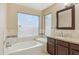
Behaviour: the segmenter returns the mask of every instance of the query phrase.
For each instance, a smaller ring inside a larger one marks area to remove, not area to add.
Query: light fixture
[[[77,3],[64,3],[64,4],[66,8],[72,6],[76,4]]]

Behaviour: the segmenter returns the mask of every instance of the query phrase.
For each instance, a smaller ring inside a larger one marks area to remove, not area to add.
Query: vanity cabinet
[[[59,55],[68,55],[68,48],[63,46],[57,45],[56,46],[57,51],[56,49],[57,54],[56,52],[56,54]]]
[[[65,42],[60,40],[56,40],[56,54],[59,55],[68,55],[68,48],[69,50],[68,45],[69,47],[68,42]]]
[[[70,43],[70,55],[79,55],[79,45]]]
[[[54,55],[79,55],[79,44],[75,44],[73,43],[67,42],[60,40],[48,37],[47,42],[47,50],[49,54]]]
[[[70,55],[79,55],[79,51],[71,49],[70,51]]]
[[[55,51],[54,53],[54,44],[50,43],[47,43],[47,49],[48,53],[51,53],[49,54],[54,55]]]
[[[55,53],[55,40],[52,38],[48,37],[47,44],[47,49],[48,53],[50,53],[52,55],[56,54]]]
[[[57,40],[53,38],[48,37],[47,44],[47,50],[49,54],[56,55],[68,55],[68,43],[60,40]]]

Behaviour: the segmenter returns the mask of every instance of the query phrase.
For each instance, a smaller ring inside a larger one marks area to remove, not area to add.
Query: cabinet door
[[[48,53],[54,55],[55,54],[54,49],[54,44],[52,43],[47,43],[47,49]]]
[[[68,55],[68,48],[63,46],[57,45],[56,48],[56,54],[59,55]]]
[[[47,42],[55,43],[53,42],[56,41],[52,38],[48,37]]]
[[[70,55],[79,55],[79,51],[73,50],[71,48],[70,53]]]

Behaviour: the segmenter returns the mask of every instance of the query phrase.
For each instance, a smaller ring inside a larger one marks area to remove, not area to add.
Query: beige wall
[[[7,4],[7,28],[8,34],[16,34],[18,30],[17,23],[17,17],[16,13],[19,12],[30,14],[36,15],[40,16],[40,22],[42,18],[42,14],[41,11],[37,10],[27,7],[21,6],[22,5],[12,4]],[[40,23],[40,28],[43,28],[41,26],[41,21]],[[41,29],[39,30],[42,31]]]
[[[21,12],[29,14],[38,15],[40,16],[40,21],[39,28],[40,26],[39,32],[41,32],[39,33],[44,32],[44,22],[43,15],[45,15],[49,13],[57,13],[55,11],[60,9],[64,6],[61,4],[57,5],[55,4],[42,11],[37,10],[27,7],[22,6],[20,5],[14,4],[10,3],[12,4],[7,4],[7,30],[8,34],[16,34],[18,31],[17,22],[17,18],[16,14],[17,12]],[[53,22],[54,24],[56,20],[53,20]],[[55,16],[55,15],[56,14],[52,15]],[[53,18],[55,18],[54,16]],[[62,6],[59,6],[60,5]]]
[[[3,43],[6,37],[6,19],[7,15],[6,17],[7,12],[7,10],[6,12],[7,7],[5,3],[0,3],[0,55],[4,54],[3,53],[4,48],[2,47],[4,47]]]
[[[56,19],[57,21],[56,16],[56,12],[59,10],[63,9],[65,7],[64,4],[60,3],[57,4],[57,3],[53,5],[42,11],[36,10],[31,8],[18,5],[14,4],[7,4],[7,28],[8,34],[16,34],[18,30],[17,25],[17,19],[16,14],[17,12],[21,12],[30,14],[39,15],[40,17],[40,25],[39,23],[40,27],[39,32],[44,32],[44,22],[43,15],[45,15],[51,13],[52,13],[52,32],[51,30],[52,34],[51,33],[52,36],[56,35],[60,35],[61,31],[62,33],[63,31],[64,35],[76,37],[79,37],[78,34],[79,36],[79,22],[78,24],[79,20],[79,15],[78,17],[79,13],[79,5],[78,3],[75,7],[75,30],[60,30],[56,29]],[[71,36],[71,34],[72,34],[72,35]],[[76,35],[75,36],[75,34],[76,34]]]
[[[75,30],[60,30],[56,29],[56,20],[57,20],[56,16],[56,12],[59,10],[63,9],[65,7],[64,4],[60,3],[62,4],[58,3],[59,4],[55,4],[44,10],[43,11],[43,15],[45,15],[49,13],[52,13],[52,32],[51,36],[59,36],[62,31],[65,36],[66,36],[79,38],[79,4],[75,5]]]

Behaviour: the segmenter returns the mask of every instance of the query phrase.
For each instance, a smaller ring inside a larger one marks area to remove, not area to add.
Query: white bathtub
[[[44,53],[45,52],[46,54],[46,49],[45,51],[46,47],[46,44],[44,43],[45,44],[35,41],[36,40],[32,40],[30,41],[20,42],[12,45],[12,46],[4,49],[4,55],[40,55]]]

